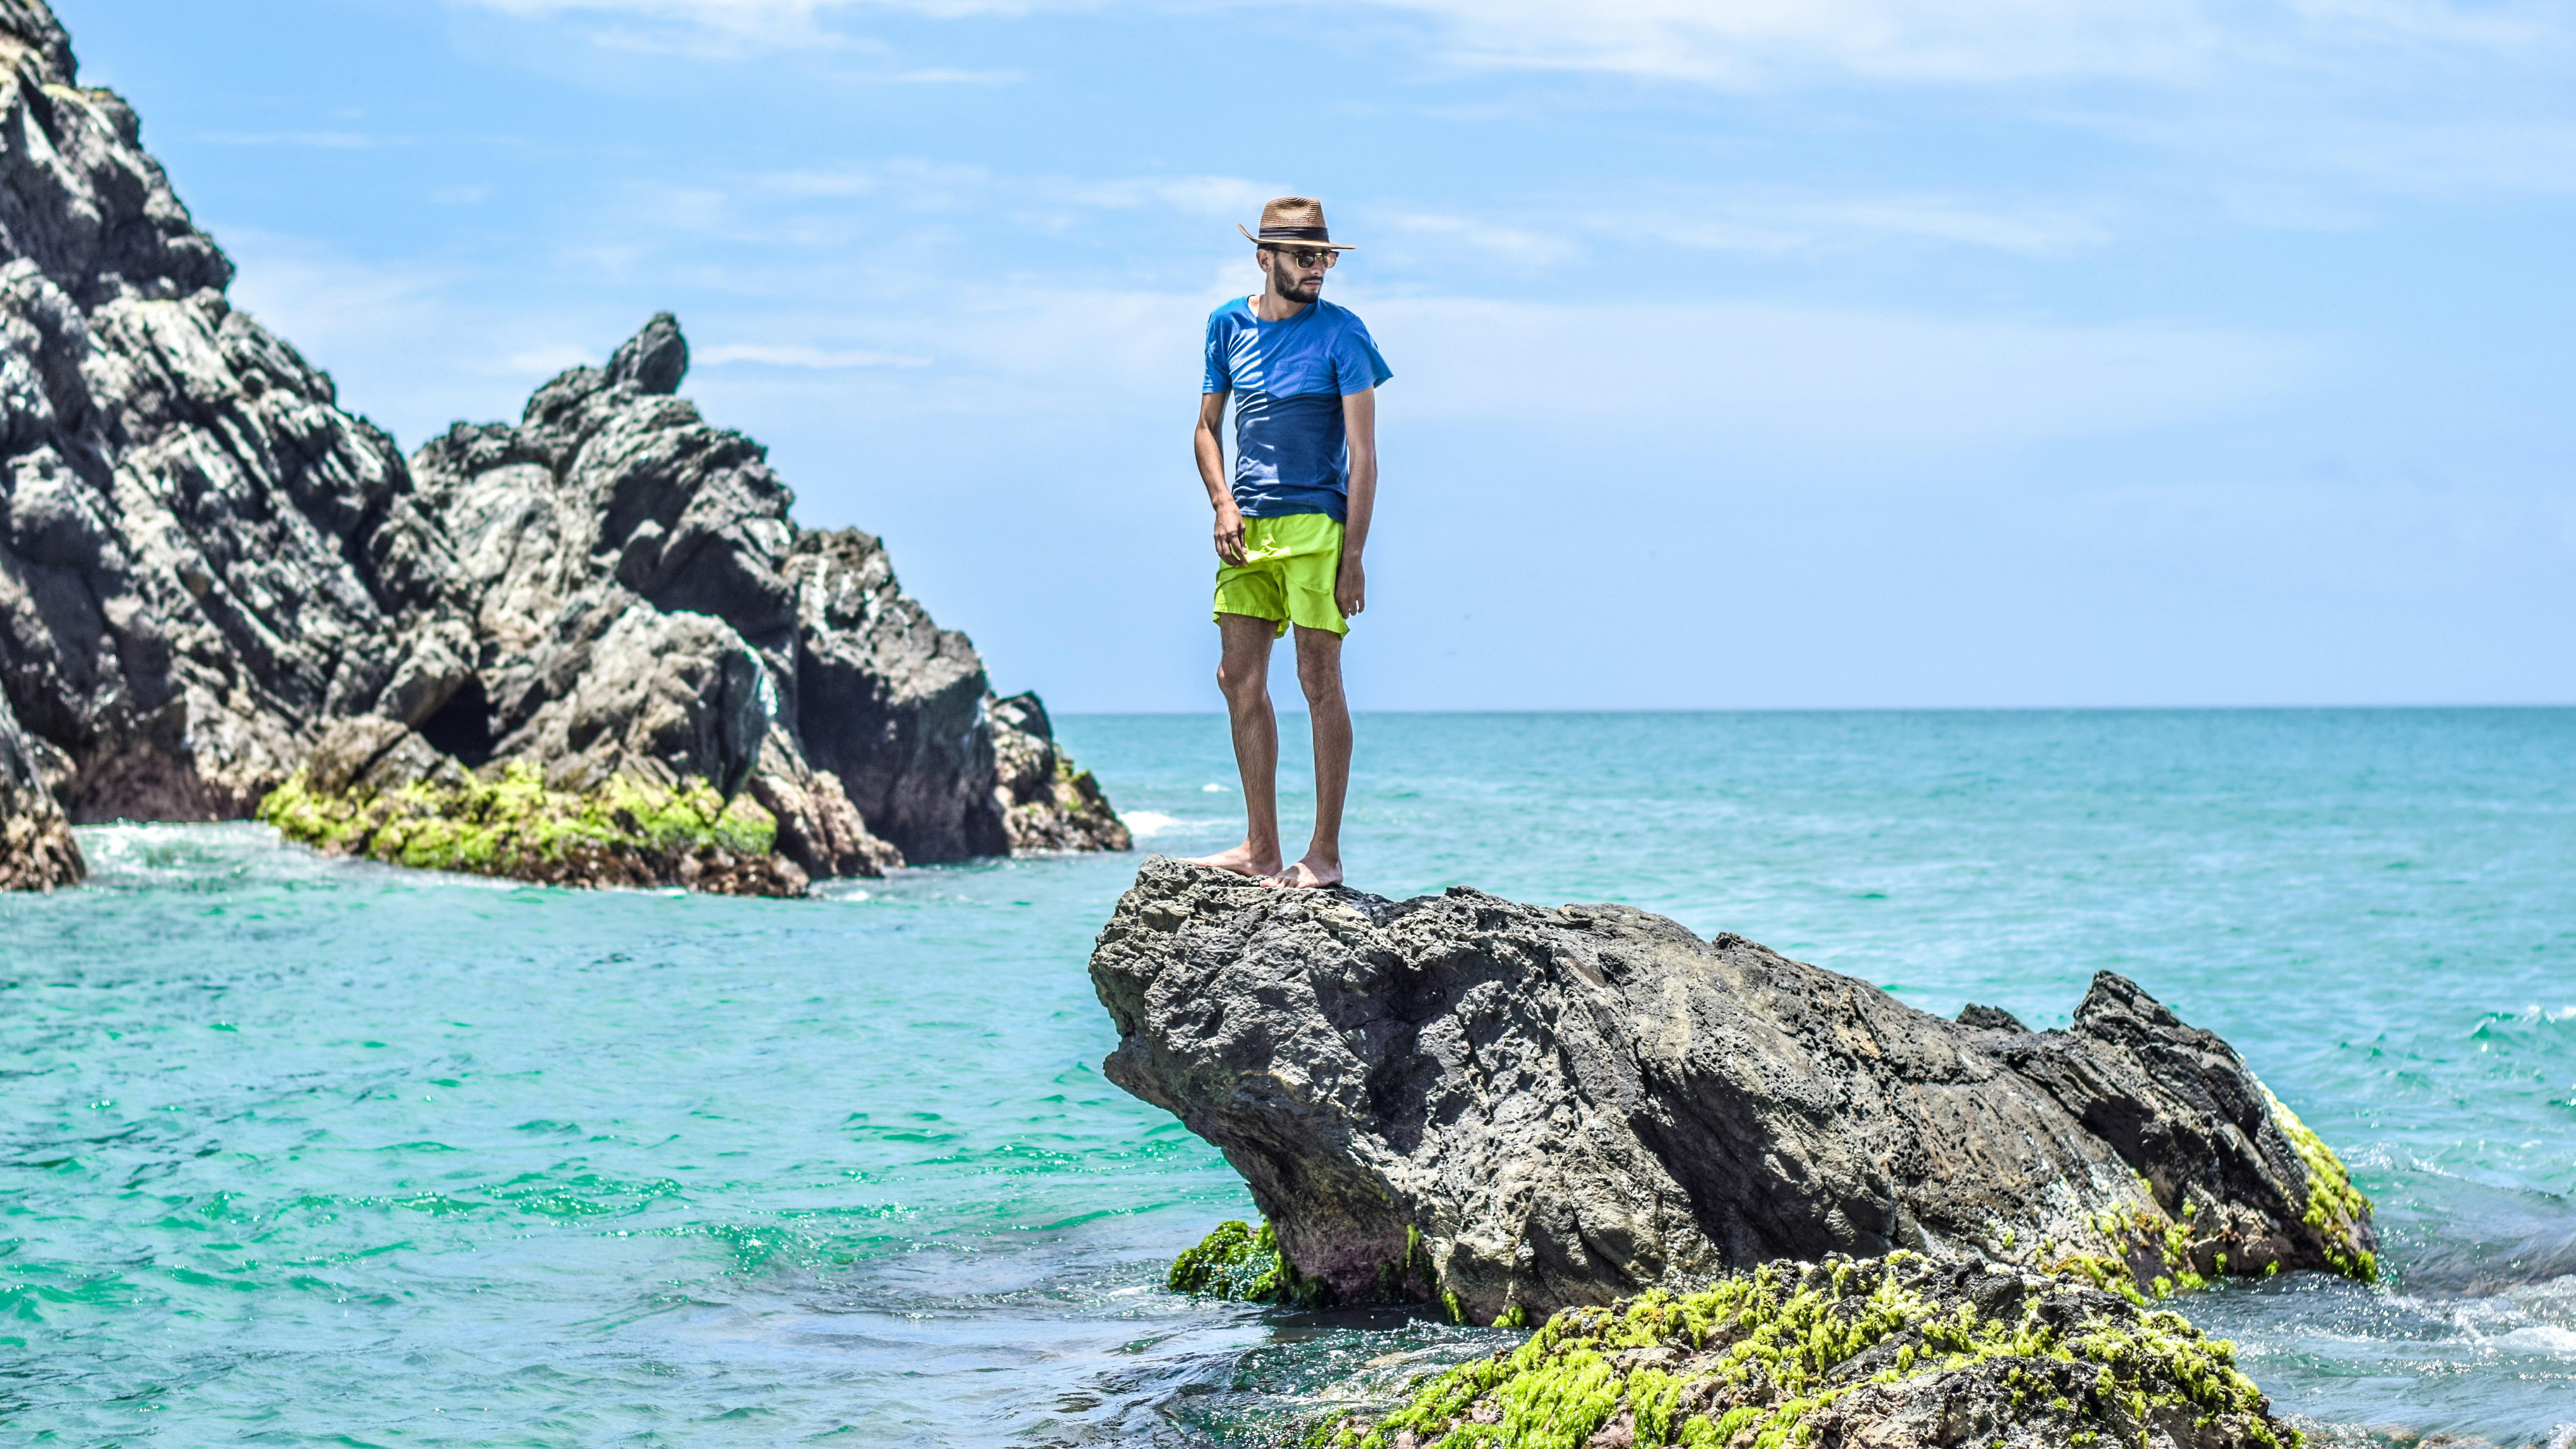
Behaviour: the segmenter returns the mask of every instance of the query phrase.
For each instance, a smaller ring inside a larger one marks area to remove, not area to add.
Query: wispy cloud
[[[863,350],[830,350],[799,344],[724,344],[695,351],[692,359],[695,364],[710,366],[744,363],[813,370],[836,370],[862,368],[918,368],[930,365],[930,357]]]
[[[1552,379],[1544,427],[1576,432],[1686,416],[1706,434],[1778,447],[1803,458],[1923,460],[1964,450],[2022,447],[2055,439],[2136,432],[2264,408],[2328,375],[2330,356],[2310,340],[2236,329],[2142,324],[2074,325],[1766,304],[1584,305],[1430,298],[1371,301],[1364,311],[1391,356],[1403,356],[1404,407],[1425,417],[1530,427],[1519,379],[1543,372]]]
[[[200,139],[210,144],[234,146],[283,146],[320,149],[369,149],[384,143],[378,138],[364,133],[335,130],[294,130],[262,132],[220,132],[203,134]]]
[[[1786,257],[1855,252],[1897,243],[1960,246],[2037,257],[2063,254],[2107,244],[2114,234],[2105,218],[2073,206],[2036,207],[1939,196],[1801,194],[1770,188],[1748,188],[1733,196],[1698,190],[1606,203],[1599,197],[1571,195],[1534,205],[1524,200],[1512,224],[1470,215],[1401,211],[1386,219],[1413,238],[1467,243],[1522,263],[1549,264],[1570,260],[1591,247],[1651,242],[1688,249]]]
[[[945,18],[990,14],[1018,14],[1033,7],[1021,0],[446,0],[452,6],[569,23],[593,43],[607,48],[703,56],[735,56],[786,51],[884,51],[883,43],[837,30],[823,22],[836,11],[889,10]],[[867,78],[908,83],[996,83],[1016,78],[1016,72],[925,68]]]
[[[2474,6],[2435,0],[2282,0],[2242,6],[2207,0],[1596,0],[1579,8],[1538,0],[1369,0],[1430,17],[1444,25],[1450,57],[1471,64],[1616,72],[1742,86],[1774,85],[1824,73],[1939,84],[2105,77],[2175,83],[2208,79],[2246,61],[2302,70],[2344,65],[2371,51],[2412,64],[2439,52],[2530,53],[2535,46],[2566,50],[2570,16],[2559,0],[2517,0]]]

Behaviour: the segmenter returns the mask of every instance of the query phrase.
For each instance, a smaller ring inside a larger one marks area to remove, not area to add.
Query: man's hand
[[[1229,500],[1218,504],[1215,511],[1214,542],[1217,555],[1225,565],[1240,566],[1246,561],[1243,518],[1237,506]]]
[[[1361,614],[1365,607],[1365,579],[1361,556],[1357,553],[1345,550],[1340,559],[1335,588],[1336,606],[1346,618]]]

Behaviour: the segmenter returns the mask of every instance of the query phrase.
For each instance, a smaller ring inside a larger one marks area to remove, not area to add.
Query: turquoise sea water
[[[795,903],[549,891],[325,861],[243,826],[88,828],[91,886],[0,907],[0,1442],[226,1444],[1254,1444],[1329,1401],[1358,1401],[1509,1337],[1382,1314],[1318,1315],[1176,1299],[1158,1285],[1172,1253],[1250,1203],[1216,1153],[1097,1075],[1112,1037],[1083,970],[1089,943],[1138,857],[1045,858],[916,871]],[[1943,1014],[1973,998],[2062,1025],[2095,969],[2118,969],[2231,1042],[2355,1167],[2389,1240],[2382,1288],[2304,1277],[2194,1296],[2186,1311],[2237,1341],[2256,1380],[2331,1442],[2415,1444],[2437,1435],[2567,1449],[2576,1419],[2576,710],[1391,716],[1363,718],[1349,847],[1354,882],[1393,895],[1467,883],[1534,902],[1623,899],[1863,977]],[[1155,850],[1214,849],[1237,827],[1223,723],[1215,717],[1072,717],[1060,728]]]

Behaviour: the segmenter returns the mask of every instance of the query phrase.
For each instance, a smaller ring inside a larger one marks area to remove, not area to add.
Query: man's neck
[[[1249,299],[1250,308],[1260,321],[1282,321],[1294,318],[1313,304],[1309,302],[1295,302],[1268,288]]]

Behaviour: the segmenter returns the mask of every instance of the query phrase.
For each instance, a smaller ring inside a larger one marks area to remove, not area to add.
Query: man
[[[1200,861],[1284,887],[1320,888],[1342,882],[1339,830],[1349,772],[1351,729],[1339,665],[1347,620],[1365,609],[1363,558],[1377,483],[1373,390],[1392,376],[1363,323],[1347,309],[1319,300],[1325,274],[1349,246],[1330,242],[1320,201],[1286,196],[1265,205],[1258,237],[1246,232],[1265,280],[1263,292],[1218,306],[1207,321],[1205,381],[1194,440],[1195,459],[1215,515],[1213,541],[1218,560],[1214,609],[1223,647],[1218,680],[1228,705],[1248,822],[1243,844]],[[1314,832],[1305,855],[1284,869],[1274,799],[1278,741],[1267,681],[1272,644],[1294,627],[1298,673],[1312,725],[1316,802]],[[1229,480],[1219,430],[1229,396],[1236,409],[1236,462]]]

